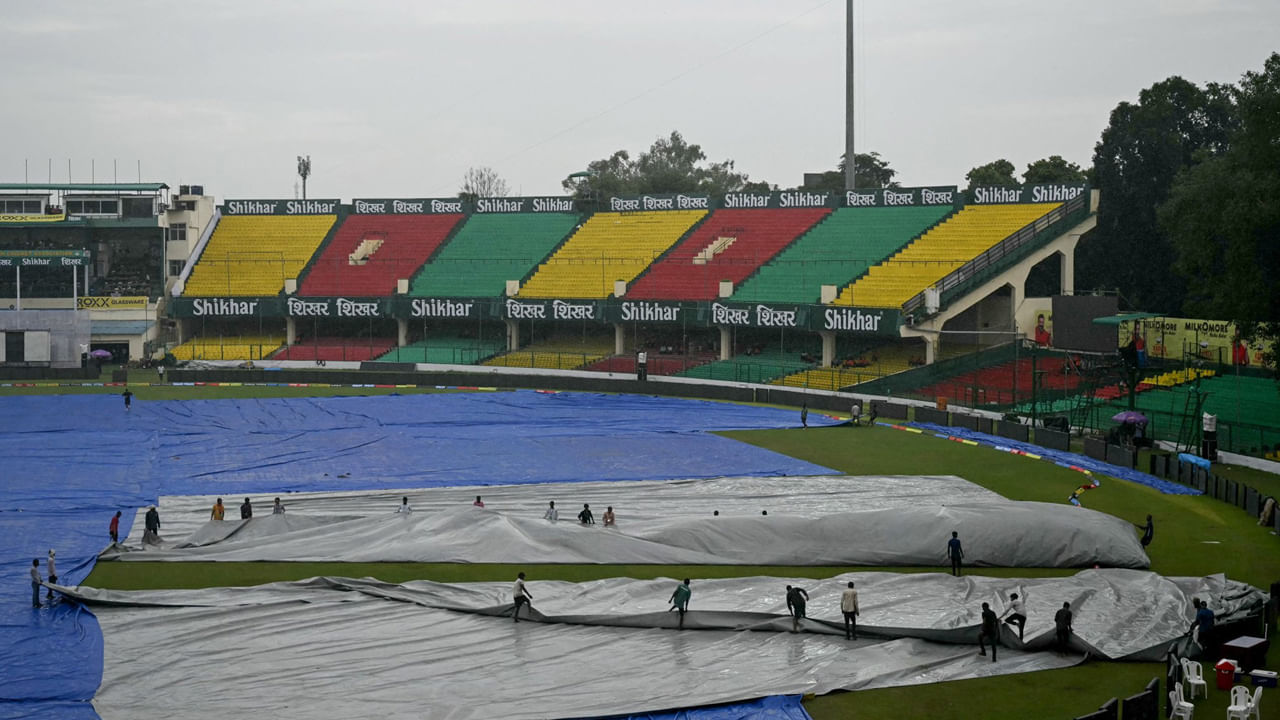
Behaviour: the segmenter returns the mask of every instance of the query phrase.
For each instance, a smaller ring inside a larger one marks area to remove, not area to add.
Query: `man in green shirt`
[[[686,578],[682,584],[678,585],[669,600],[672,604],[672,609],[678,610],[679,614],[679,629],[683,629],[684,620],[685,616],[691,596],[690,579]]]

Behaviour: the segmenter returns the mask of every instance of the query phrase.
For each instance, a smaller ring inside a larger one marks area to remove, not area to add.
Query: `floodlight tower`
[[[845,160],[845,190],[855,189],[855,133],[854,110],[854,0],[847,0],[846,13],[846,117]]]
[[[305,156],[298,155],[297,158],[297,172],[302,181],[302,199],[306,200],[306,186],[307,180],[311,172],[311,160],[309,155]]]

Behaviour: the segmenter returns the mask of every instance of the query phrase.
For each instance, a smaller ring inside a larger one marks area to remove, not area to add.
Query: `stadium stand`
[[[286,346],[270,357],[274,360],[316,361],[368,361],[384,354],[395,345],[396,340],[392,338],[323,337],[301,340],[291,346]]]
[[[568,235],[579,221],[578,215],[563,213],[513,213],[509,214],[473,214],[450,240],[419,272],[412,283],[409,295],[423,297],[498,297],[505,293],[506,281],[522,279]]]
[[[646,356],[646,367],[649,375],[677,375],[685,371],[716,360],[718,356],[714,353],[705,353],[690,355],[663,355],[647,351]],[[592,371],[631,374],[636,372],[636,357],[632,355],[615,355],[590,364],[582,369]]]
[[[926,207],[850,208],[837,209],[744,280],[731,298],[736,301],[759,302],[763,301],[809,303],[819,301],[821,285],[843,286],[946,216],[952,207]]]
[[[895,308],[1004,239],[1061,204],[1008,204],[1003,205],[973,205],[965,207],[881,263],[870,268],[867,273],[843,289],[834,304]]]
[[[627,296],[634,299],[711,300],[719,297],[719,282],[727,279],[736,285],[803,233],[825,218],[832,211],[824,208],[800,209],[718,209],[665,256],[653,265],[628,289]]]
[[[1033,360],[1025,357],[978,370],[959,374],[948,379],[914,390],[911,394],[929,397],[945,397],[954,402],[971,405],[1006,404],[1028,399],[1033,390]],[[1034,370],[1040,373],[1038,391],[1060,396],[1078,390],[1082,382],[1081,375],[1072,369],[1069,359],[1058,356],[1038,358],[1034,364]]]
[[[611,338],[588,338],[584,340],[548,340],[534,343],[520,350],[509,352],[487,360],[481,364],[489,366],[518,367],[568,370],[577,369],[597,362],[613,352],[614,346]]]
[[[421,267],[463,218],[462,214],[416,215],[361,214],[348,216],[317,258],[310,265],[300,285],[299,294],[305,296],[336,296],[340,295],[364,297],[389,296],[395,291],[398,279],[408,279]]]
[[[434,336],[403,347],[390,349],[387,353],[376,359],[380,361],[414,363],[461,364],[477,364],[505,350],[506,344],[504,339],[500,337],[489,340],[481,340],[474,337],[450,336]]]
[[[800,372],[773,379],[770,384],[817,389],[836,390],[901,372],[924,363],[924,351],[919,342],[892,342],[863,351],[851,353],[843,359],[838,359],[835,367],[806,369]]]
[[[282,292],[286,278],[296,278],[329,232],[336,219],[336,215],[307,215],[301,216],[247,215],[243,216],[224,216],[220,221],[185,285],[184,294],[188,296],[272,296]]]
[[[791,374],[812,368],[813,364],[800,359],[795,351],[784,351],[774,348],[763,348],[748,354],[737,355],[729,360],[719,360],[687,369],[676,374],[683,377],[699,378],[730,381],[764,383],[783,375]]]
[[[206,360],[262,360],[278,350],[284,342],[283,337],[268,335],[245,335],[241,336],[211,336],[194,338],[173,348],[171,352],[177,361]]]
[[[606,298],[613,293],[615,280],[631,281],[706,215],[701,209],[656,212],[604,212],[593,215],[549,258],[541,264],[520,290],[519,296],[533,298]]]

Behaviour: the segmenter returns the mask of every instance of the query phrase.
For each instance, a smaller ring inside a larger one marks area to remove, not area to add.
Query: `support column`
[[[834,364],[835,357],[836,337],[834,331],[820,331],[819,334],[822,340],[822,367],[830,367]]]
[[[618,355],[622,355],[626,354],[626,329],[624,325],[620,323],[614,323],[615,337],[615,343],[614,354]]]
[[[1075,247],[1063,251],[1060,255],[1060,293],[1064,295],[1070,295],[1074,294],[1074,261]]]
[[[940,336],[935,335],[933,336],[925,336],[922,338],[925,343],[925,359],[926,365],[932,365],[937,359],[940,340]]]
[[[504,321],[506,327],[507,343],[507,351],[512,352],[518,350],[520,346],[519,339],[520,335],[519,330],[519,321],[508,319]]]
[[[296,343],[296,319],[292,317],[286,317],[286,345],[291,346]]]
[[[403,347],[407,346],[408,330],[408,319],[397,319],[397,347]]]
[[[728,360],[731,358],[732,342],[731,328],[724,326],[719,326],[720,336],[720,347],[719,360]]]

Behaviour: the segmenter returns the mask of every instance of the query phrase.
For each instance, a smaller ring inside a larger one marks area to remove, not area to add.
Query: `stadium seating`
[[[650,351],[646,353],[646,372],[651,375],[676,375],[693,368],[716,360],[718,356],[714,354],[678,355],[661,355]],[[581,369],[590,371],[632,374],[636,372],[636,355],[614,355],[590,364]]]
[[[819,301],[821,285],[845,285],[947,215],[952,207],[928,207],[846,208],[835,210],[744,281],[731,298],[736,301],[813,303]]]
[[[1054,209],[1061,204],[968,205],[883,262],[869,269],[866,274],[845,288],[835,300],[835,304],[895,308],[900,307],[908,300],[1007,237]]]
[[[459,364],[476,364],[505,350],[506,344],[505,338],[499,335],[492,338],[480,339],[473,337],[451,336],[433,336],[401,348],[393,348],[377,359],[380,361],[414,363]]]
[[[852,353],[844,358],[837,358],[837,366],[828,368],[812,368],[772,380],[772,384],[817,389],[836,390],[907,370],[924,363],[924,349],[918,341],[904,341],[889,343],[859,352]]]
[[[175,347],[171,352],[177,361],[206,360],[234,360],[238,361],[261,360],[268,357],[284,343],[283,337],[268,335],[255,335],[233,336],[229,335],[201,337],[194,338]]]
[[[613,352],[614,348],[612,338],[595,337],[582,340],[549,340],[533,343],[519,350],[506,353],[485,361],[481,364],[492,366],[557,369],[577,369],[597,362]]]
[[[368,361],[386,353],[397,341],[393,338],[371,338],[325,337],[302,340],[291,346],[286,346],[272,356],[274,360],[314,361]]]
[[[420,215],[373,214],[348,216],[318,257],[311,264],[300,285],[299,294],[303,296],[346,296],[365,297],[388,296],[395,292],[398,278],[408,279],[422,266],[464,216],[460,214]]]
[[[1033,383],[1033,360],[1025,357],[974,371],[963,373],[916,390],[911,394],[927,397],[945,397],[954,402],[971,405],[1006,404],[1031,398]],[[1037,390],[1047,396],[1074,392],[1080,388],[1082,381],[1080,374],[1074,371],[1065,357],[1039,357],[1034,364],[1034,371],[1041,373]]]
[[[188,296],[268,296],[280,294],[287,278],[297,278],[337,219],[335,215],[265,216],[224,216],[220,221],[185,285],[184,294]]]
[[[533,298],[606,298],[612,294],[616,280],[629,282],[669,248],[695,224],[706,216],[705,210],[656,212],[605,212],[595,214],[576,231],[555,254],[542,263],[520,290],[519,296]]]
[[[719,297],[719,282],[725,280],[732,281],[735,286],[762,264],[773,257],[796,238],[828,215],[830,210],[823,208],[807,209],[718,209],[664,257],[652,266],[628,289],[627,297],[634,299],[709,300]]]
[[[775,378],[813,368],[812,364],[799,359],[799,353],[792,351],[783,351],[772,348],[765,348],[756,353],[736,355],[729,360],[719,360],[687,369],[676,374],[683,377],[700,378],[740,382],[766,383]]]
[[[578,215],[563,213],[515,213],[511,214],[473,214],[450,240],[412,281],[410,295],[424,297],[496,297],[504,295],[506,280],[521,280],[565,238],[579,221]]]

